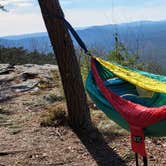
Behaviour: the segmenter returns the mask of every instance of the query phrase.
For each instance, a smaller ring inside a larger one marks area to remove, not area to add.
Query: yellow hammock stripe
[[[101,64],[112,72],[117,76],[122,79],[127,81],[141,88],[151,91],[155,92],[166,93],[166,83],[162,82],[159,81],[145,76],[133,71],[128,70],[120,66],[118,66],[114,64],[97,57],[92,57],[94,58]]]

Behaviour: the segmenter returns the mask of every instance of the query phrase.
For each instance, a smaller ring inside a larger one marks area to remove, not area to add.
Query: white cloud
[[[31,0],[0,0],[0,3],[4,5],[8,5],[13,4],[18,5],[26,3],[33,3],[33,1]]]
[[[74,26],[87,26],[92,25],[111,24],[116,24],[120,23],[136,21],[143,20],[166,20],[166,16],[165,12],[166,8],[165,6],[156,6],[155,8],[153,7],[144,7],[140,8],[132,7],[117,7],[113,9],[115,10],[107,9],[91,9],[85,10],[81,9],[77,10],[72,10],[68,9],[64,10],[66,17]]]
[[[18,3],[16,4],[18,8],[19,7],[27,7],[32,6],[32,3],[28,2],[21,2],[23,3]]]
[[[46,31],[42,18],[43,17],[39,14],[31,13],[33,14],[21,14],[23,15],[17,14],[13,14],[1,12],[0,15],[0,20],[1,24],[0,29],[0,36],[12,35],[17,34],[21,34],[37,32]]]
[[[28,7],[31,7],[32,10],[34,6],[34,0],[0,0],[0,4],[4,5],[6,9],[7,9],[11,12],[12,11],[18,12],[23,11]]]

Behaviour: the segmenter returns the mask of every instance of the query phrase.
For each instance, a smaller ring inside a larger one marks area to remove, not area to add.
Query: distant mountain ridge
[[[27,34],[17,35],[7,36],[1,37],[1,38],[9,40],[19,40],[29,38],[39,37],[48,36],[46,32],[36,32],[38,33],[33,33]]]
[[[125,23],[117,25],[112,25],[94,26],[85,28],[77,29],[77,31],[80,36],[89,48],[93,47],[97,47],[106,51],[107,52],[114,48],[114,32],[118,32],[120,39],[127,47],[133,53],[138,47],[141,58],[146,61],[153,58],[154,60],[158,62],[165,67],[166,61],[166,21],[141,21],[139,22]],[[19,47],[23,47],[28,50],[32,50],[36,49],[40,51],[45,52],[51,51],[51,45],[48,36],[47,32],[40,32],[42,33],[37,33],[21,35],[1,37],[0,40],[0,45],[8,47],[13,47],[11,46]],[[77,47],[77,44],[74,40],[74,43]]]

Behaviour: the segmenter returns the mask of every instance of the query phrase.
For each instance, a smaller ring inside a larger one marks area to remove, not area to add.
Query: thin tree
[[[62,80],[64,91],[66,98],[68,110],[69,118],[69,122],[71,126],[75,129],[86,128],[91,126],[91,122],[90,115],[85,92],[81,75],[80,70],[75,53],[73,44],[69,33],[66,27],[63,19],[59,19],[64,17],[64,15],[58,0],[38,0],[46,27],[52,44],[53,49],[55,54]],[[55,16],[54,18],[50,16],[50,13]]]

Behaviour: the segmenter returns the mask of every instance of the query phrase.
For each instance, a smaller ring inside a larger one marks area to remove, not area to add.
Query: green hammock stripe
[[[128,82],[118,78],[114,78],[113,80],[107,80],[115,76],[113,73],[98,62],[96,62],[96,66],[99,72],[102,79],[105,80],[105,85],[117,94],[133,102],[149,107],[159,107],[166,104],[166,94],[162,93],[156,93],[151,97],[139,97],[135,86]],[[97,107],[101,109],[107,116],[118,124],[125,129],[129,130],[129,125],[125,119],[120,115],[104,97],[100,92],[100,91],[96,85],[91,71],[90,71],[87,78],[86,83],[86,88],[90,96],[95,103],[96,103]],[[166,136],[166,132],[165,128],[166,124],[166,120],[164,120],[149,126],[145,128],[144,129],[145,136]],[[157,80],[160,77],[160,80],[164,82],[166,81],[164,77],[162,77],[151,74],[137,70],[132,70],[134,71]],[[131,71],[132,69],[127,68]]]

